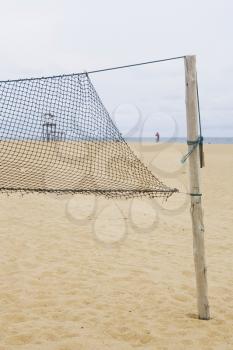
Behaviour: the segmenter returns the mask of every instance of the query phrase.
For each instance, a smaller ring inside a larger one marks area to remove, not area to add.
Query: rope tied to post
[[[201,121],[201,115],[200,108],[199,93],[198,84],[197,73],[196,76],[196,86],[197,106],[198,114],[199,128],[199,132],[200,136],[196,139],[198,140],[192,141],[188,140],[187,143],[188,146],[193,146],[188,152],[187,154],[182,157],[181,161],[182,165],[186,161],[196,148],[198,145],[199,147],[199,154],[200,164],[200,168],[203,168],[205,165],[204,159],[203,142],[202,130]]]
[[[202,145],[203,145],[203,136],[200,136],[196,139],[198,140],[192,141],[188,140],[187,142],[187,146],[188,145],[193,147],[188,151],[188,153],[183,156],[181,160],[181,163],[185,163],[185,162],[193,152],[199,144],[199,146]],[[201,164],[202,166],[202,161]]]

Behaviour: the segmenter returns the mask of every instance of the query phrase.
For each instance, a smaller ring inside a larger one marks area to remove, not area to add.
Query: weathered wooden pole
[[[192,228],[193,234],[193,244],[194,260],[196,276],[197,298],[198,315],[200,319],[206,320],[210,319],[208,299],[207,270],[205,260],[204,232],[203,217],[200,188],[199,171],[199,152],[198,147],[194,147],[195,143],[198,139],[198,116],[197,93],[196,62],[196,56],[186,56],[185,61],[186,96],[186,107],[187,129],[188,151],[191,152],[189,159],[190,183],[191,207]]]

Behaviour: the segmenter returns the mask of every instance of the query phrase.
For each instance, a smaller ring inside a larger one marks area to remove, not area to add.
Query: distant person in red
[[[158,131],[157,131],[155,135],[156,139],[157,144],[160,140],[160,135]]]

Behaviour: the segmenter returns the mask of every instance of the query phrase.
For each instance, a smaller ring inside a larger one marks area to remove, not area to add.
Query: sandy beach
[[[185,350],[189,349],[222,350],[233,350],[233,237],[232,233],[233,221],[233,145],[204,145],[206,167],[201,170],[210,304],[211,321],[197,320],[195,279],[193,259],[191,223],[189,211],[189,196],[179,193],[172,196],[168,201],[143,199],[127,200],[109,200],[89,195],[74,195],[56,196],[52,194],[0,195],[0,350],[160,350]],[[136,153],[166,185],[179,188],[181,192],[188,192],[188,164],[182,165],[179,160],[186,151],[186,145],[173,144],[144,144],[143,148],[133,144]]]

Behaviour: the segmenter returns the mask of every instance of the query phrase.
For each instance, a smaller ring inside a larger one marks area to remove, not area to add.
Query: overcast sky
[[[191,54],[197,54],[201,110],[203,121],[204,136],[233,136],[233,2],[229,0],[169,0],[120,0],[114,1],[108,0],[0,0],[0,42],[1,46],[0,65],[0,80],[25,77],[50,75],[76,72],[163,58]],[[140,131],[145,136],[153,136],[155,130],[159,130],[163,136],[185,136],[184,66],[181,60],[124,70],[102,73],[90,76],[98,92],[110,113],[123,133],[136,136],[134,128],[137,120],[141,118]]]

